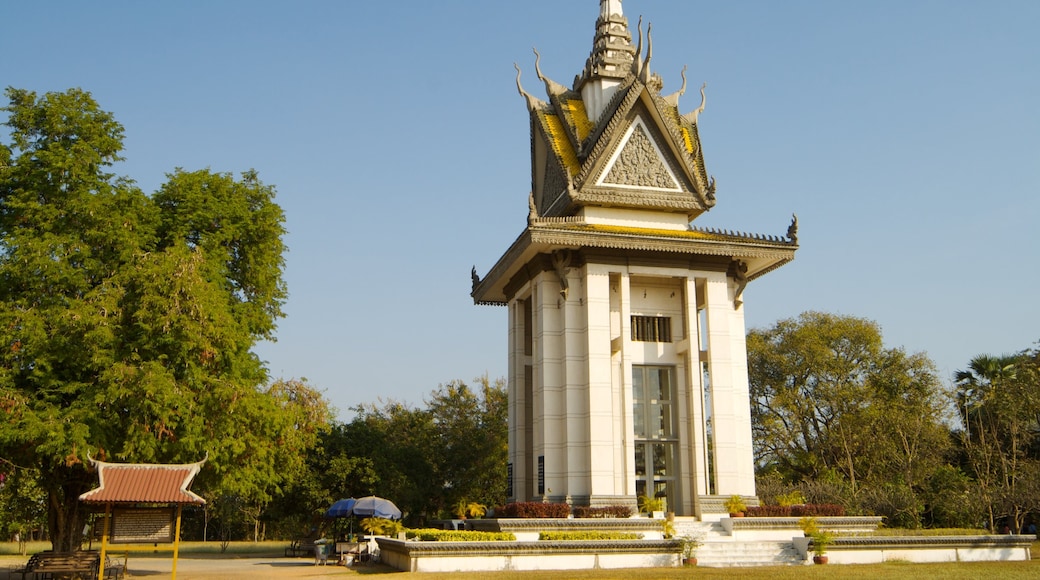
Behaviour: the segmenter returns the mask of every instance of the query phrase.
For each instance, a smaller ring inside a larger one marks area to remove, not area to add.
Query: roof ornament
[[[787,232],[787,236],[793,244],[798,244],[798,220],[797,215],[793,213],[792,216],[792,221],[789,227]]]
[[[545,85],[547,93],[551,95],[559,95],[567,92],[567,88],[563,86],[543,75],[540,69],[540,54],[535,47],[533,51],[536,57],[535,63],[536,73],[539,79],[542,80]]]
[[[697,124],[699,116],[705,109],[706,99],[705,91],[706,87],[706,81],[702,86],[700,90],[702,100],[700,106],[693,111],[682,116],[683,119],[695,125]],[[685,85],[685,75],[684,77],[684,87]]]
[[[715,196],[716,188],[716,181],[714,175],[710,176],[710,181],[708,186],[707,195],[707,199],[712,202],[714,202],[716,198]]]
[[[472,285],[471,294],[476,288],[480,284],[481,280],[478,274],[474,265],[471,270],[471,277]]]
[[[642,67],[642,63],[640,59],[642,52],[643,35],[642,30],[642,17],[640,14],[637,26],[638,37],[635,55],[633,59],[631,68],[632,74],[639,78],[641,77]]]
[[[521,96],[525,98],[527,106],[529,111],[533,112],[537,107],[539,100],[531,95],[523,89],[520,79],[521,79],[521,69],[514,61],[514,67],[517,71],[516,80],[516,85]]]
[[[670,105],[677,107],[679,98],[685,94],[687,85],[687,76],[686,78],[687,65],[684,66],[680,74],[682,78],[682,84],[679,90],[664,98]]]
[[[534,193],[529,191],[528,206],[529,204],[529,213],[527,221],[528,225],[532,225],[539,217],[538,212],[535,201]]]
[[[747,271],[748,273],[748,265],[746,262],[739,260],[734,260],[732,264],[735,279],[737,283],[737,287],[734,296],[734,309],[739,308],[743,302],[742,298],[742,294],[746,287],[748,282]]]
[[[647,34],[647,52],[645,60],[642,67],[640,80],[645,84],[649,82],[651,77],[650,68],[650,63],[652,56],[652,38],[651,33],[652,23],[648,23]]]
[[[569,285],[567,277],[567,271],[571,262],[571,252],[567,249],[552,251],[551,258],[552,265],[559,279],[561,289],[560,292],[561,297],[565,300],[568,298],[569,290]]]

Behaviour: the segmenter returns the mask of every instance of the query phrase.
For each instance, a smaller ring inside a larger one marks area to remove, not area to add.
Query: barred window
[[[643,316],[633,315],[631,318],[631,326],[632,340],[636,341],[655,342],[672,342],[672,335],[671,330],[670,317],[663,317]]]

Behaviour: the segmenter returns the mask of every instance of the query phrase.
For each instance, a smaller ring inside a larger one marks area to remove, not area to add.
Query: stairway
[[[737,541],[717,522],[702,522],[691,519],[677,518],[675,524],[677,538],[687,536],[700,538],[701,544],[696,553],[698,566],[711,567],[742,567],[757,566],[802,565],[806,564],[790,541]]]

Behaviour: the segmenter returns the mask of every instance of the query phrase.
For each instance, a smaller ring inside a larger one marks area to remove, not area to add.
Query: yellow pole
[[[177,507],[175,531],[173,560],[171,580],[176,580],[177,565],[178,559],[180,534],[181,522],[182,506],[178,505]]]
[[[109,534],[109,528],[111,509],[111,503],[106,503],[105,515],[103,529],[103,533],[101,549],[99,559],[99,580],[104,580],[105,568],[105,562],[107,550],[107,541]]]

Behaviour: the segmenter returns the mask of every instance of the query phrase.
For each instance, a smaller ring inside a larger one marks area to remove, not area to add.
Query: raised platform
[[[721,518],[717,521],[700,521],[694,518],[674,518],[676,539],[663,539],[664,520],[641,517],[621,519],[483,519],[466,521],[466,528],[475,530],[512,532],[518,539],[512,542],[424,542],[377,538],[381,561],[399,570],[417,572],[469,572],[511,570],[571,570],[601,568],[676,567],[682,564],[683,536],[696,537],[701,544],[696,553],[701,567],[719,567],[812,564],[809,542],[798,526],[798,518]],[[870,536],[881,520],[876,517],[818,517],[820,527],[831,532],[862,535],[837,538],[827,551],[831,564],[888,562],[1014,561],[1030,559],[1030,547],[1036,536],[1024,535],[1013,536],[1003,535],[920,537]],[[540,531],[588,531],[592,529],[642,533],[642,540],[560,541],[541,541],[537,539]]]
[[[414,572],[463,572],[517,570],[561,570],[675,567],[681,564],[682,543],[678,540],[568,541],[468,542],[420,542],[378,538],[380,561],[399,570]]]

